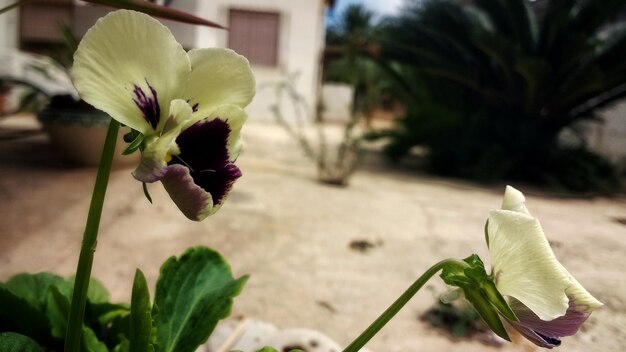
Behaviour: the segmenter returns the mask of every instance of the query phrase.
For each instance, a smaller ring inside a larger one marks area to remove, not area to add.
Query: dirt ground
[[[346,189],[316,183],[314,169],[280,128],[269,123],[252,122],[244,128],[246,147],[238,162],[245,176],[237,182],[229,200],[216,215],[199,224],[185,219],[159,184],[149,186],[154,202],[151,206],[143,196],[141,185],[130,176],[131,168],[118,168],[112,173],[103,215],[93,274],[110,289],[113,301],[129,301],[134,268],[142,268],[152,286],[163,261],[193,245],[207,245],[220,251],[231,264],[235,275],[251,274],[251,279],[235,302],[233,314],[267,321],[284,328],[301,327],[319,329],[344,346],[356,336],[429,266],[447,257],[463,258],[475,252],[488,262],[482,226],[490,209],[499,207],[504,186],[487,187],[465,182],[428,177],[386,166],[379,156],[370,153]],[[0,133],[14,129],[13,138],[0,138],[0,281],[20,272],[50,271],[69,276],[74,270],[95,173],[95,169],[69,166],[32,123],[13,124],[0,120]],[[564,340],[561,351],[621,351],[626,345],[626,200],[622,198],[565,199],[514,184],[527,195],[527,206],[540,220],[558,258],[587,289],[606,305],[594,313],[578,335]],[[376,352],[425,351],[517,351],[525,348],[511,343],[492,348],[474,340],[453,341],[418,319],[447,288],[435,277],[367,347]],[[366,251],[356,250],[349,245],[354,241],[366,241],[374,245]]]

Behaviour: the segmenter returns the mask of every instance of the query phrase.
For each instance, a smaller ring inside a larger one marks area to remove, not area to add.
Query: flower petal
[[[493,210],[490,214],[487,230],[489,238],[489,249],[492,260],[492,265],[497,287],[502,295],[514,297],[529,308],[543,320],[551,320],[564,315],[568,307],[568,299],[565,290],[573,284],[571,276],[559,263],[553,253],[538,221],[529,215],[517,212],[505,210]]]
[[[76,88],[84,100],[97,108],[106,112],[121,123],[146,134],[153,132],[158,124],[169,116],[159,103],[167,104],[175,98],[179,98],[191,69],[189,59],[182,47],[175,39],[167,27],[149,16],[135,11],[120,10],[111,13],[97,21],[95,25],[85,34],[74,56],[73,77]]]
[[[192,109],[186,101],[180,99],[176,99],[171,102],[169,112],[169,117],[165,125],[167,129],[165,133],[161,136],[155,135],[148,136],[146,146],[141,154],[142,156],[139,164],[133,174],[137,180],[150,183],[160,180],[165,176],[168,159],[172,156],[180,153],[179,147],[175,144],[175,140],[184,125],[184,121],[189,119],[192,113]]]
[[[506,186],[505,193],[503,198],[502,207],[500,207],[504,210],[508,210],[517,212],[522,213],[527,215],[531,215],[527,209],[525,205],[525,197],[521,192],[514,188],[510,186]]]
[[[550,321],[545,321],[541,319],[527,307],[515,299],[511,299],[510,304],[512,308],[515,312],[519,319],[519,323],[513,323],[513,325],[519,325],[531,329],[542,336],[551,337],[557,339],[561,337],[574,335],[578,331],[580,327],[586,320],[591,313],[583,311],[577,306],[575,301],[570,301],[566,314]]]
[[[220,119],[226,122],[230,130],[228,137],[227,143],[229,158],[232,161],[237,159],[243,144],[240,136],[241,128],[247,119],[247,115],[245,111],[239,107],[234,105],[222,105],[213,110],[207,117],[202,119],[203,120],[208,121],[216,119]],[[195,118],[193,118],[191,123],[197,122]]]
[[[242,108],[249,104],[255,93],[255,80],[247,59],[231,50],[220,48],[209,48],[207,49],[195,49],[188,52],[192,69],[184,95],[197,112],[198,118],[206,118],[218,105],[235,105]]]
[[[541,334],[529,328],[516,323],[509,322],[512,327],[513,327],[525,337],[532,342],[538,346],[549,349],[560,346],[561,340],[557,338],[541,335]]]
[[[182,165],[172,165],[167,167],[167,171],[161,180],[166,190],[174,202],[184,215],[191,220],[200,221],[217,211],[220,206],[213,206],[212,196],[196,184],[190,174],[190,169]]]
[[[168,164],[165,174],[161,180],[173,200],[188,218],[195,220],[201,220],[217,211],[226,198],[233,184],[241,175],[239,168],[233,164],[229,155],[228,142],[231,131],[229,123],[219,118],[213,118],[196,122],[186,128],[177,136],[176,141],[179,151]]]

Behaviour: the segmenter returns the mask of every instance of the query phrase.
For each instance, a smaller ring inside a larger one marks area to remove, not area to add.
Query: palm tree
[[[626,96],[626,22],[615,22],[616,15],[626,11],[626,0],[554,0],[544,2],[541,13],[534,12],[529,0],[474,0],[468,5],[455,1],[433,0],[410,2],[400,16],[388,22],[379,62],[395,75],[404,88],[408,114],[392,134],[395,139],[390,149],[399,155],[415,144],[425,144],[431,148],[431,161],[436,171],[478,177],[508,177],[515,175],[538,179],[553,178],[555,158],[562,159],[562,153],[572,151],[559,146],[559,136],[562,131],[582,120],[595,119],[597,110]],[[597,164],[601,171],[611,177],[606,164],[577,148],[575,152]]]
[[[354,89],[352,114],[366,114],[380,99],[382,85],[380,83],[382,79],[380,71],[373,61],[364,54],[373,44],[377,35],[378,29],[375,23],[375,14],[360,4],[350,4],[327,28],[324,73],[324,80],[350,84]]]

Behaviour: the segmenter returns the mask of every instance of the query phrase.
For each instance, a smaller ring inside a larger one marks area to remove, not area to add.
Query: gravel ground
[[[153,286],[162,261],[195,245],[207,245],[220,251],[230,261],[235,275],[251,274],[251,278],[235,304],[233,315],[263,320],[284,328],[303,327],[321,330],[344,346],[358,334],[429,266],[447,257],[462,258],[476,252],[488,263],[482,226],[490,209],[499,207],[504,186],[488,187],[465,182],[428,177],[387,167],[374,152],[367,155],[364,167],[355,174],[348,188],[328,186],[315,182],[315,170],[281,129],[269,123],[248,123],[244,132],[246,147],[238,162],[245,176],[239,181],[224,207],[214,216],[201,223],[189,222],[175,207],[159,184],[149,186],[155,204],[151,205],[144,199],[140,184],[132,179],[129,168],[118,168],[112,173],[101,226],[93,273],[110,289],[113,301],[129,301],[134,269],[141,268]],[[0,276],[2,280],[20,272],[52,271],[69,276],[74,270],[95,173],[95,169],[68,166],[40,133],[27,137],[0,140]],[[623,198],[563,199],[515,184],[526,194],[529,210],[540,219],[558,258],[605,306],[591,316],[579,335],[563,340],[562,351],[620,351],[626,344],[626,255],[626,202]],[[527,345],[505,344],[497,349],[475,340],[453,341],[418,319],[432,304],[447,288],[434,278],[367,347],[374,351],[507,351],[530,350]],[[350,246],[355,241],[372,244],[367,250],[356,250]],[[3,131],[16,127],[7,120],[0,122]],[[29,131],[30,123],[16,125]]]

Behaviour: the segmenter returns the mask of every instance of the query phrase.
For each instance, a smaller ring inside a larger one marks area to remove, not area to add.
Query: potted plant
[[[80,99],[73,86],[68,71],[71,65],[71,59],[76,46],[66,45],[65,56],[70,58],[69,62],[62,64],[62,60],[56,60],[49,57],[30,54],[18,51],[9,51],[3,54],[2,61],[8,64],[3,66],[5,71],[0,71],[0,85],[8,91],[13,90],[12,94],[17,94],[19,103],[12,109],[4,106],[3,111],[21,112],[26,111],[35,113],[43,128],[49,136],[51,142],[64,156],[67,160],[78,165],[91,166],[98,165],[104,142],[108,125],[111,119],[108,115],[92,107]],[[118,153],[114,160],[115,165],[131,164],[137,162],[137,156],[124,156]],[[123,135],[131,130],[122,128],[119,135],[118,146],[120,151],[123,145]]]

